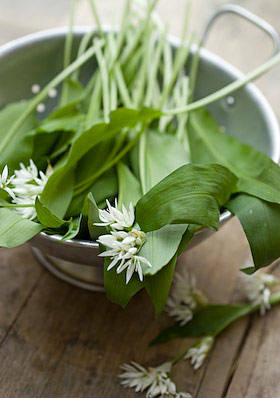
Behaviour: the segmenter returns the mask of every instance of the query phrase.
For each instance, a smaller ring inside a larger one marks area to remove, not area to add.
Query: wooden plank
[[[275,307],[272,312],[268,313],[265,317],[260,317],[256,314],[253,318],[252,326],[246,338],[246,342],[237,363],[237,367],[225,398],[278,398],[280,395],[280,381],[279,377],[280,357],[280,336],[279,332],[280,314],[280,307]]]
[[[0,297],[0,345],[5,337],[11,325],[15,320],[36,286],[43,272],[43,270],[34,259],[27,245],[11,250],[0,248],[0,278],[1,282]]]

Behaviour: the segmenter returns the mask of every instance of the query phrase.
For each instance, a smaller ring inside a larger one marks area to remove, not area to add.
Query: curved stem
[[[220,99],[242,87],[253,80],[254,80],[265,73],[280,62],[280,53],[279,53],[273,57],[265,63],[259,67],[255,69],[245,76],[221,89],[212,94],[211,94],[204,98],[194,102],[186,106],[163,112],[167,115],[174,115],[191,111],[203,107]]]
[[[70,21],[69,29],[68,33],[66,37],[64,55],[64,61],[63,63],[64,69],[67,68],[71,61],[71,56],[73,40],[73,29],[75,12],[76,4],[76,0],[72,0],[71,4]],[[68,93],[68,87],[67,82],[64,82],[61,95],[60,104],[61,106],[66,105],[67,101]]]

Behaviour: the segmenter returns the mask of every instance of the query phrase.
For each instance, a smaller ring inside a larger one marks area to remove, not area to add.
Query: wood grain
[[[22,269],[22,274],[36,275],[36,284],[16,318],[10,317],[10,329],[0,348],[0,396],[7,397],[97,397],[132,397],[136,394],[131,390],[123,390],[118,381],[119,366],[123,363],[135,360],[146,365],[156,365],[171,358],[190,344],[188,340],[177,340],[155,347],[147,348],[149,341],[164,327],[171,323],[165,314],[155,321],[150,301],[144,293],[140,293],[124,310],[110,303],[103,294],[87,292],[68,285],[41,271],[40,267],[32,257],[27,246],[21,248],[2,252],[2,261],[8,262],[12,258],[18,262],[18,252],[25,258],[29,258],[29,268]],[[178,267],[186,266],[196,274],[199,285],[211,300],[228,301],[235,289],[236,271],[247,255],[247,244],[237,220],[233,220],[214,235],[198,247],[184,254],[179,261]],[[247,324],[243,322],[227,333],[217,342],[207,366],[195,373],[185,361],[176,367],[174,375],[181,389],[189,391],[202,398],[210,388],[219,394],[223,391],[230,370]],[[12,272],[10,267],[10,272],[2,282],[9,289]],[[25,289],[24,283],[19,282],[18,289]],[[9,298],[3,307],[10,307]],[[228,338],[232,339],[229,347]]]

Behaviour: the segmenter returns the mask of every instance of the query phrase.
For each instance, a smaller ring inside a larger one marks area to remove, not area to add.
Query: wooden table
[[[40,397],[49,398],[55,397],[76,398],[84,397],[105,398],[127,398],[136,396],[133,390],[124,389],[120,386],[118,377],[119,367],[122,363],[134,360],[145,365],[157,365],[173,357],[191,344],[191,340],[177,340],[148,349],[148,343],[162,328],[172,322],[164,313],[155,321],[150,301],[144,293],[137,295],[125,310],[108,302],[104,294],[80,290],[56,279],[38,264],[27,245],[12,250],[1,249],[0,332],[0,396],[4,398]],[[279,332],[280,308],[275,308],[264,318],[255,315],[238,322],[227,330],[218,338],[206,364],[195,373],[187,362],[179,363],[174,370],[174,376],[181,390],[190,392],[197,398],[280,398],[280,336]],[[208,296],[209,300],[222,302],[235,301],[242,296],[237,280],[237,270],[249,256],[248,245],[238,222],[235,218],[213,236],[181,257],[178,266],[186,266],[195,274],[200,288]]]
[[[144,293],[138,294],[124,310],[110,303],[103,294],[84,291],[61,282],[44,270],[33,257],[27,244],[12,250],[0,249],[0,398],[50,398],[54,397],[73,398],[87,397],[110,398],[144,396],[122,388],[117,377],[122,363],[134,360],[145,365],[157,365],[169,359],[191,344],[191,340],[177,340],[148,349],[148,343],[162,328],[173,322],[164,314],[155,321],[150,301]],[[174,370],[174,377],[181,391],[188,391],[198,398],[280,398],[280,335],[278,331],[280,323],[280,307],[276,307],[263,318],[256,315],[239,321],[223,333],[218,339],[205,365],[195,373],[187,362],[179,363]],[[237,277],[239,268],[249,257],[249,248],[238,222],[235,218],[201,245],[183,255],[180,259],[178,267],[186,266],[196,275],[199,286],[211,301],[220,302],[239,301],[243,296]],[[218,34],[211,36],[209,43],[211,49],[217,50],[243,70],[250,69],[268,55],[271,50],[266,41],[250,27],[241,25],[239,21],[233,19],[230,25],[226,20],[219,22]],[[261,15],[280,29],[280,4],[273,0],[265,1],[257,0],[244,4]],[[194,16],[192,24],[199,27],[223,1],[207,0],[195,0],[194,5]],[[275,79],[279,79],[279,67],[260,81],[260,86],[271,101],[279,115],[279,91],[275,86]],[[174,33],[178,33],[178,17],[182,14],[183,0],[176,0],[170,9],[170,1],[161,0],[161,11],[167,21],[168,15]],[[10,26],[7,19],[2,32],[2,42],[28,31],[37,30],[39,23],[17,25],[15,20]],[[61,24],[67,19],[62,9],[57,9],[54,20],[50,18],[43,27]],[[105,21],[112,17],[114,0],[107,0],[104,4]],[[79,2],[79,18],[87,20],[85,0]],[[37,9],[38,15],[51,15],[46,2],[42,2],[42,9]],[[243,36],[247,39],[247,48],[244,44]],[[101,8],[103,2],[96,1]],[[24,3],[17,0],[19,7]],[[258,45],[258,55],[254,50]]]

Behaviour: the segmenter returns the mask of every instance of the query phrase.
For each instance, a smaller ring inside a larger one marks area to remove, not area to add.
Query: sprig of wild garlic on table
[[[125,364],[120,367],[124,371],[120,376],[122,380],[121,384],[125,387],[134,388],[136,392],[146,392],[146,397],[191,397],[190,393],[178,393],[175,383],[171,380],[171,372],[174,365],[181,360],[189,360],[192,367],[196,371],[203,365],[213,346],[215,341],[220,333],[228,326],[242,317],[253,313],[259,311],[262,316],[274,305],[280,302],[280,292],[272,293],[272,289],[280,285],[280,280],[272,274],[262,272],[258,272],[252,275],[245,275],[242,271],[240,274],[242,285],[250,303],[237,306],[231,305],[226,305],[231,317],[236,309],[236,316],[227,321],[227,313],[222,314],[216,311],[218,306],[222,309],[222,305],[209,303],[201,291],[197,290],[194,276],[184,268],[181,272],[177,272],[173,282],[173,287],[167,302],[166,310],[169,315],[177,320],[176,324],[170,328],[171,334],[164,340],[167,341],[175,337],[187,338],[188,337],[194,337],[197,326],[195,317],[199,317],[199,312],[208,307],[207,324],[203,325],[203,333],[212,332],[208,335],[200,336],[201,331],[197,328],[197,336],[199,339],[189,347],[171,360],[162,364],[157,367],[148,367],[147,369],[138,363]],[[203,298],[203,306],[198,308],[194,299],[197,295]],[[212,325],[219,325],[218,329],[213,329]],[[167,328],[163,333],[170,331]],[[172,303],[170,308],[170,298]],[[181,308],[185,306],[185,311]],[[156,343],[161,341],[159,338]]]

